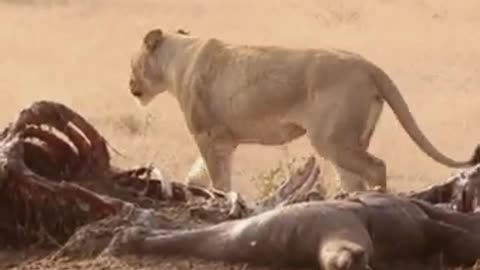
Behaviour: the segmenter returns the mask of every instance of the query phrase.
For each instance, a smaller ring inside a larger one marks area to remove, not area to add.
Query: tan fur
[[[470,166],[474,161],[457,162],[441,154],[421,132],[397,88],[385,72],[359,55],[339,50],[313,49],[293,49],[274,46],[254,46],[229,44],[213,38],[205,39],[177,33],[164,33],[157,28],[146,35],[142,47],[132,60],[131,91],[141,104],[146,105],[158,94],[167,90],[176,97],[183,113],[188,127],[199,149],[202,159],[196,162],[196,170],[202,174],[197,176],[192,172],[189,179],[208,178],[215,188],[227,191],[231,189],[231,156],[239,144],[279,145],[287,143],[305,134],[318,154],[333,163],[337,170],[343,188],[349,191],[364,189],[365,183],[386,189],[386,167],[383,161],[367,152],[370,139],[382,110],[384,100],[388,103],[406,131],[417,145],[428,155],[442,164],[453,167]],[[197,169],[204,165],[208,173]]]
[[[319,264],[323,267],[320,269],[331,270],[365,270],[370,269],[369,264],[369,259],[372,255],[372,250],[371,243],[366,243],[370,241],[363,241],[361,245],[357,241],[346,240],[342,238],[336,238],[322,244],[319,251]]]

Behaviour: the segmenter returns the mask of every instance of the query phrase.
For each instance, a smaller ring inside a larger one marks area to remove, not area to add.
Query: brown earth
[[[176,0],[86,0],[80,1],[58,0],[0,0],[0,107],[0,126],[5,126],[18,111],[37,99],[49,99],[62,102],[79,112],[92,122],[123,155],[114,156],[116,164],[127,166],[152,161],[176,179],[183,179],[197,154],[174,98],[167,95],[160,96],[149,108],[139,108],[130,97],[128,91],[129,58],[138,45],[145,32],[154,27],[174,30],[181,27],[201,37],[215,37],[238,43],[281,45],[292,47],[337,47],[358,52],[380,65],[389,73],[401,89],[420,125],[427,135],[441,150],[455,158],[464,159],[470,155],[474,145],[480,141],[480,127],[476,126],[476,116],[480,114],[480,95],[477,88],[480,84],[480,40],[477,33],[480,28],[480,2],[476,0],[453,1],[449,0],[272,0],[268,1]],[[390,185],[397,190],[414,189],[444,179],[452,170],[432,161],[415,146],[386,107],[377,130],[372,140],[370,151],[387,161]],[[234,188],[248,196],[254,196],[256,192],[251,180],[255,175],[289,157],[302,156],[313,152],[303,137],[285,147],[241,146],[235,157]],[[46,264],[46,269],[188,269],[188,262],[175,268],[164,261],[152,263],[148,261],[101,259],[81,262],[77,265],[65,264]],[[24,254],[0,252],[0,268],[9,263],[27,258]],[[327,177],[332,174],[326,167]],[[211,265],[204,269],[216,269]]]

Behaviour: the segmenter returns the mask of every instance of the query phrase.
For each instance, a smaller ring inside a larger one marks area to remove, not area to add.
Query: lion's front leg
[[[201,155],[201,159],[196,161],[196,164],[192,165],[192,170],[190,175],[192,180],[199,182],[205,181],[205,179],[210,180],[214,188],[226,192],[231,191],[231,170],[233,153],[237,146],[234,140],[222,133],[217,134],[213,133],[207,134],[196,135],[195,139]]]
[[[193,185],[202,187],[207,188],[212,182],[207,168],[204,160],[202,156],[200,155],[195,161],[192,165],[188,173],[186,179],[187,177],[186,181],[188,185]]]

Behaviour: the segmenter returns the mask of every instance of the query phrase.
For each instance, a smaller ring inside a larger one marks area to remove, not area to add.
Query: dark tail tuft
[[[470,162],[472,166],[476,165],[480,163],[480,145],[477,145],[477,146],[471,159],[471,162]]]

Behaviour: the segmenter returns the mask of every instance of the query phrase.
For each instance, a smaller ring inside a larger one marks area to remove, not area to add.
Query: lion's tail
[[[417,123],[409,109],[408,106],[396,85],[384,71],[371,63],[373,70],[372,74],[378,90],[383,98],[384,98],[391,108],[402,126],[412,140],[416,143],[418,147],[430,157],[436,161],[450,167],[457,168],[461,168],[475,165],[475,164],[480,163],[480,146],[477,146],[473,155],[468,161],[457,161],[448,157],[439,151],[429,140],[420,129]]]

